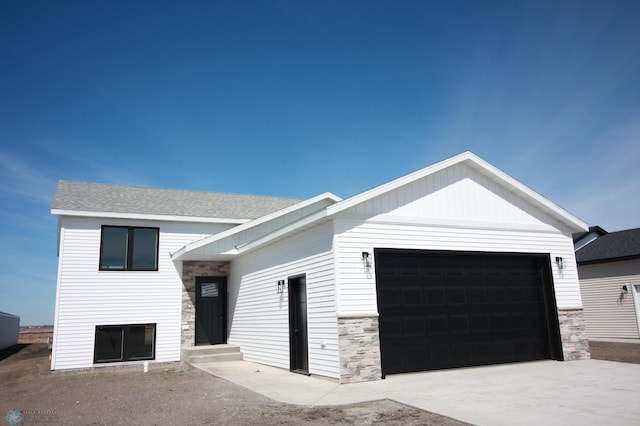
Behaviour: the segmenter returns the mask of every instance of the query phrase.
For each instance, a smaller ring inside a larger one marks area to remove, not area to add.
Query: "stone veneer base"
[[[377,380],[382,379],[378,314],[362,316],[343,316],[338,318],[340,373],[340,383],[351,383]]]
[[[583,308],[575,308],[573,309],[558,309],[558,316],[564,360],[568,361],[586,359],[590,358],[589,342],[586,334]]]

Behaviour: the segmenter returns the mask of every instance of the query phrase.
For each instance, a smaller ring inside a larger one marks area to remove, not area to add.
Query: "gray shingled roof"
[[[622,231],[608,233],[599,237],[593,241],[576,251],[576,259],[579,264],[588,263],[594,263],[625,259],[628,258],[640,257],[640,228],[636,228]]]
[[[298,203],[302,199],[224,193],[125,186],[69,181],[59,181],[52,205],[52,209],[93,212],[123,213],[196,217],[247,219],[254,219]]]

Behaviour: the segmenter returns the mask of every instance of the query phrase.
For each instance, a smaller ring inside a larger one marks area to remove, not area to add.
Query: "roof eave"
[[[335,203],[343,200],[335,194],[328,192],[324,193],[288,207],[233,228],[204,238],[186,245],[171,255],[171,259],[175,261],[181,259],[191,252],[214,242],[259,225],[287,214],[299,209],[303,208],[323,200],[328,200]],[[284,227],[283,229],[295,228],[297,226],[301,226],[305,219],[302,219]],[[326,215],[326,208],[323,208],[318,211]],[[270,235],[260,238],[255,241],[260,241],[271,236]],[[273,233],[273,235],[279,235],[279,230]],[[308,217],[316,217],[317,212]],[[246,246],[254,242],[243,245]]]
[[[130,213],[87,211],[56,209],[51,209],[51,214],[61,216],[90,217],[120,219],[128,219],[151,220],[177,222],[206,223],[242,224],[250,221],[250,219],[236,218],[203,217],[191,216],[161,215],[134,213]]]

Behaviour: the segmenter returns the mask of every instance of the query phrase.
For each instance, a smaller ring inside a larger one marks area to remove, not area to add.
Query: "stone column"
[[[340,371],[340,383],[351,383],[376,380],[382,379],[380,348],[378,314],[365,314],[363,315],[338,316]]]
[[[229,262],[209,261],[184,261],[182,271],[182,303],[181,326],[181,346],[193,346],[195,342],[195,278],[199,276],[229,276]]]
[[[589,343],[586,335],[584,315],[582,307],[573,309],[558,309],[558,316],[564,360],[567,361],[585,359],[590,359]]]

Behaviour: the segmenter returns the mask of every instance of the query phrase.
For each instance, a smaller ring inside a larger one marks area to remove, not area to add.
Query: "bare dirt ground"
[[[52,338],[53,332],[53,326],[26,326],[24,327],[20,327],[19,332],[18,340],[18,344],[42,343],[46,343]]]
[[[9,410],[19,410],[24,424],[107,425],[112,424],[213,425],[375,425],[434,425],[457,426],[465,423],[388,400],[334,407],[307,407],[280,403],[224,380],[194,369],[186,369],[175,366],[153,367],[145,375],[140,368],[114,367],[75,372],[53,373],[49,371],[47,344],[22,344],[0,353],[0,424],[4,424],[4,417]]]
[[[279,403],[224,380],[197,370],[171,366],[153,366],[148,374],[143,373],[140,368],[116,367],[64,373],[50,373],[47,344],[20,344],[0,353],[0,424],[4,424],[4,417],[8,410],[19,410],[24,424],[106,425],[113,424],[171,424],[258,425],[376,425],[433,425],[458,426],[466,423],[387,400],[333,407],[307,407]],[[602,359],[640,364],[640,344],[589,342],[593,359]]]
[[[640,343],[625,343],[603,342],[590,341],[589,344],[592,358],[606,360],[631,363],[640,364]]]

